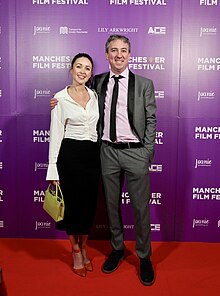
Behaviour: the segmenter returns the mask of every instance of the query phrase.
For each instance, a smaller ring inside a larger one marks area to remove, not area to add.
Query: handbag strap
[[[56,196],[58,196],[58,191],[59,191],[61,196],[60,197],[63,201],[63,195],[59,184],[58,183],[57,181],[56,183]]]
[[[55,188],[55,192],[56,198],[58,196],[58,192],[60,192],[60,194],[59,199],[60,197],[63,201],[64,200],[63,197],[63,195],[59,184],[56,182],[56,185],[54,185],[50,183],[48,187],[49,190],[51,188],[49,187],[55,186],[56,190]]]

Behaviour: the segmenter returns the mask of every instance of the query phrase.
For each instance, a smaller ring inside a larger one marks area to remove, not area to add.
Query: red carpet
[[[153,251],[152,259],[156,275],[156,280],[153,286],[149,287],[145,287],[139,282],[138,275],[139,261],[134,252],[135,242],[126,242],[126,258],[121,264],[117,271],[109,275],[103,274],[100,270],[106,255],[110,252],[111,248],[107,241],[89,241],[88,253],[92,259],[95,270],[91,273],[87,273],[87,278],[81,278],[77,276],[72,272],[71,267],[72,260],[70,252],[70,246],[68,240],[28,239],[0,239],[0,265],[3,270],[3,277],[4,281],[0,286],[0,295],[15,296],[61,296],[125,296],[153,295],[164,296],[170,295],[175,296],[189,295],[190,296],[220,296],[220,243],[184,243],[170,242],[162,243],[156,242],[152,243]]]

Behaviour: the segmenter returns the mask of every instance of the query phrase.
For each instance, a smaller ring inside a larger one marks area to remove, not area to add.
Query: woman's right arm
[[[62,140],[63,140],[64,134],[64,116],[62,108],[62,104],[59,103],[51,112],[50,133],[49,154],[49,163],[48,167],[46,180],[51,181],[58,181],[59,177],[57,169],[57,160]]]

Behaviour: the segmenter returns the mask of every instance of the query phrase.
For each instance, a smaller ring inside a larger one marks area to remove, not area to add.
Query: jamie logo
[[[216,35],[217,33],[217,28],[213,26],[211,27],[200,27],[200,37],[202,37],[204,35]]]
[[[38,169],[42,170],[43,169],[47,169],[48,167],[48,163],[39,163],[35,162],[34,167],[35,167],[35,171],[40,170]]]
[[[34,26],[33,29],[33,33],[35,37],[37,34],[49,34],[51,31],[51,27],[47,25],[45,26]]]
[[[47,97],[51,96],[51,91],[48,89],[42,90],[44,89],[34,89],[34,99],[37,99],[39,97]]]
[[[218,220],[218,227],[220,227],[220,220]]]
[[[198,227],[207,227],[209,224],[209,220],[205,218],[205,219],[200,220],[202,219],[193,219],[193,223],[192,226],[193,228]]]
[[[215,97],[215,92],[211,91],[198,91],[198,101],[203,100],[213,100]]]
[[[50,229],[51,227],[51,222],[48,221],[44,222],[40,221],[36,221],[35,224],[35,230],[44,229]]]
[[[206,159],[202,160],[196,159],[195,162],[195,168],[202,167],[211,167],[212,165],[212,160],[210,159]]]

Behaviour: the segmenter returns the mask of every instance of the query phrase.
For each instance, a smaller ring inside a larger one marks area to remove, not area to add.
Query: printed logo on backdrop
[[[195,200],[208,200],[216,202],[220,201],[220,188],[216,187],[218,188],[213,187],[209,188],[210,187],[205,188],[201,187],[193,187],[192,190],[192,199]]]
[[[220,69],[220,57],[199,57],[197,61],[198,62],[197,69],[199,71],[219,71]]]
[[[151,198],[150,196],[149,204],[153,205],[157,205],[160,206],[161,204],[162,194],[159,192],[154,192],[152,193],[151,194]],[[129,195],[129,193],[127,192],[122,192],[121,199],[121,204],[126,205],[130,204],[131,202]]]
[[[4,142],[3,141],[2,137],[3,135],[3,130],[0,130],[0,143]]]
[[[32,59],[32,65],[33,69],[69,69],[71,65],[71,57],[69,56],[55,56],[51,55],[53,56],[33,56]]]
[[[218,220],[218,227],[220,227],[220,220]]]
[[[159,192],[155,192],[151,193],[151,196],[149,202],[150,205],[160,206],[161,204],[162,198],[162,194]]]
[[[35,221],[35,230],[50,229],[51,227],[51,222],[47,221]]]
[[[32,4],[35,5],[51,5],[49,4],[54,5],[88,5],[88,1],[90,0],[32,0]]]
[[[220,1],[218,0],[200,0],[200,6],[204,5],[209,6],[211,6],[220,5]]]
[[[220,127],[218,126],[211,127],[203,126],[196,126],[194,132],[195,130],[194,138],[197,140],[220,140]]]
[[[208,227],[209,225],[209,220],[205,218],[203,219],[193,219],[192,224],[192,228],[199,227]]]
[[[196,159],[195,162],[195,169],[202,167],[211,167],[212,165],[212,160],[208,158],[209,159]]]
[[[3,168],[3,163],[4,162],[0,161],[0,170],[4,169]]]
[[[124,223],[123,228],[126,229],[134,229],[134,224],[129,225],[125,225]]]
[[[2,98],[3,94],[3,90],[1,88],[0,90],[0,98]]]
[[[159,232],[161,229],[161,225],[159,224],[151,224],[151,231],[154,232]]]
[[[4,220],[0,220],[0,228],[4,228]]]
[[[138,33],[139,29],[140,28],[134,27],[98,27],[97,30],[98,33],[102,33],[117,34],[123,34]]]
[[[41,163],[35,162],[34,165],[34,171],[36,172],[38,170],[46,170],[48,167],[48,163]]]
[[[163,165],[161,164],[151,164],[149,167],[149,171],[152,172],[157,172],[161,173],[163,170]]]
[[[215,35],[213,36],[217,35],[217,28],[214,26],[210,27],[200,27],[200,37],[207,36],[211,36]]]
[[[158,36],[165,35],[166,35],[166,27],[164,26],[155,26],[153,27],[149,27],[147,31],[148,35]]]
[[[51,30],[51,27],[47,25],[43,26],[34,26],[33,29],[33,35],[35,36],[39,34],[50,34]]]
[[[159,145],[163,145],[164,143],[163,142],[164,132],[160,131],[158,132],[157,130],[156,135],[155,144]]]
[[[2,69],[1,65],[2,59],[1,55],[0,57],[0,71]]]
[[[88,30],[83,29],[79,28],[72,28],[65,26],[60,26],[59,29],[59,34],[61,35],[76,34],[88,34]]]
[[[35,204],[36,202],[39,203],[39,202],[42,203],[44,202],[45,193],[44,190],[40,190],[36,189],[38,190],[34,190],[33,194],[34,194],[33,200]]]
[[[164,99],[165,97],[165,91],[163,90],[155,90],[155,98],[158,99]]]
[[[198,101],[205,100],[214,100],[215,98],[215,92],[211,91],[198,91]]]
[[[0,202],[3,202],[3,190],[0,189]]]
[[[34,99],[43,98],[50,98],[51,96],[51,90],[49,89],[34,89]]]
[[[109,226],[106,224],[96,224],[95,227],[97,229],[109,229]]]
[[[112,5],[129,5],[140,6],[147,5],[152,6],[156,5],[154,6],[163,5],[161,6],[167,5],[165,0],[109,0],[109,4]]]
[[[48,143],[49,141],[50,136],[49,138],[50,131],[48,130],[34,130],[32,131],[33,141],[35,143]]]
[[[165,57],[149,57],[143,56],[145,57],[138,56],[136,57],[130,57],[129,62],[129,69],[142,70],[157,70],[161,71],[165,70]]]

